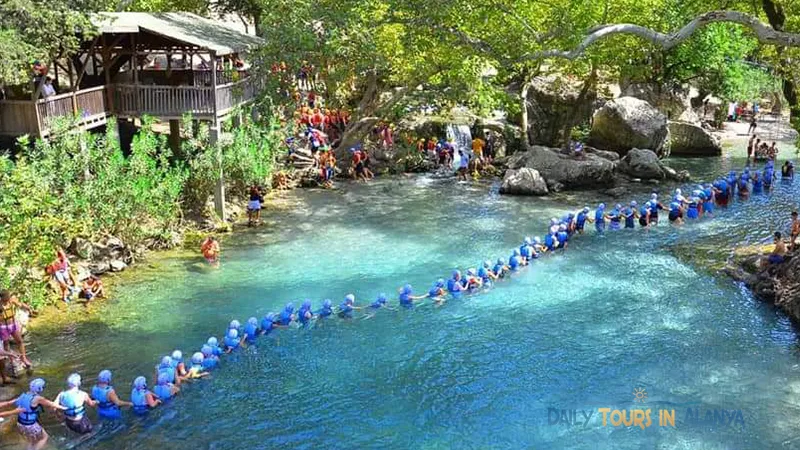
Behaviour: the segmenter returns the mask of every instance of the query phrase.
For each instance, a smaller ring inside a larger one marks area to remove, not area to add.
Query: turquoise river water
[[[436,307],[427,302],[411,310],[380,310],[371,319],[326,320],[308,328],[281,330],[226,358],[211,380],[196,382],[176,399],[142,419],[129,415],[120,423],[104,423],[97,434],[79,447],[103,449],[249,449],[272,448],[329,449],[391,448],[404,449],[641,448],[692,449],[800,448],[800,360],[796,330],[787,318],[714,269],[714,264],[724,264],[734,247],[764,241],[776,229],[785,229],[800,192],[800,181],[727,208],[715,218],[675,229],[664,224],[655,230],[586,235],[572,240],[566,253],[545,258],[488,291]],[[278,311],[288,301],[333,299],[336,305],[351,291],[362,306],[381,292],[393,293],[407,281],[420,293],[453,269],[475,266],[486,257],[507,257],[524,236],[543,233],[548,218],[607,198],[590,191],[541,199],[500,197],[493,182],[462,184],[420,176],[379,180],[368,185],[347,185],[342,191],[305,191],[289,194],[300,205],[294,210],[267,214],[268,225],[224,239],[222,267],[209,269],[196,257],[170,257],[157,260],[156,269],[139,268],[132,280],[117,286],[114,299],[101,306],[93,320],[36,337],[31,354],[39,365],[59,365],[58,373],[48,374],[48,395],[54,395],[70,369],[81,372],[88,387],[100,369],[111,368],[121,397],[128,399],[132,377],[141,374],[151,377],[157,358],[178,347],[190,355],[211,335],[221,335],[229,321]],[[648,428],[603,425],[599,409],[675,409],[676,426],[659,426],[656,411]],[[742,168],[741,158],[723,157],[710,160],[672,160],[674,167],[688,167],[698,176]],[[742,420],[707,423],[685,416],[687,410],[739,412]],[[75,436],[50,418],[45,422],[58,448],[75,445]],[[587,424],[552,423],[562,409],[594,412]],[[630,197],[642,201],[653,188],[665,195],[673,186],[635,186]],[[647,391],[645,402],[637,402],[632,392],[639,387]],[[7,434],[1,448],[14,448],[19,442]]]

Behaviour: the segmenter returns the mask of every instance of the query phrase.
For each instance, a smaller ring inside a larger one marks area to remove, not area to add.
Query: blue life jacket
[[[272,320],[268,319],[266,317],[261,320],[260,324],[260,328],[261,330],[264,334],[268,334],[273,330],[274,326]]]
[[[347,303],[345,302],[339,305],[340,313],[341,315],[347,317],[351,316],[353,311],[353,307]]]
[[[452,278],[447,280],[447,290],[452,293],[453,292],[458,292],[458,291],[456,287],[457,282],[459,285],[460,283],[461,282],[456,280]]]
[[[519,256],[512,255],[509,259],[509,264],[508,264],[511,269],[512,270],[516,270],[519,268],[520,264]]]
[[[257,336],[258,328],[257,326],[253,324],[248,323],[245,325],[244,332],[247,340],[251,342],[255,340]]]
[[[331,307],[327,307],[323,306],[319,311],[317,314],[321,317],[326,317],[332,315],[333,312]]]
[[[625,217],[625,227],[628,228],[634,228],[635,226],[635,218],[633,209],[629,207],[627,207],[623,209],[623,213]]]
[[[85,411],[84,400],[82,393],[78,390],[69,390],[63,392],[60,398],[60,404],[66,408],[63,412],[66,417],[73,418],[79,417],[83,415]]]
[[[116,407],[117,405],[112,402],[108,400],[108,396],[112,389],[111,386],[100,387],[102,386],[95,385],[92,389],[91,397],[98,402],[98,408],[103,409],[111,409]]]
[[[491,278],[489,275],[488,270],[487,268],[483,266],[479,268],[477,273],[478,277],[480,277],[484,283],[491,280]]]
[[[133,409],[135,413],[139,414],[143,414],[147,412],[149,408],[147,401],[147,395],[151,393],[146,390],[140,390],[134,388],[131,393],[131,402],[133,405]]]
[[[645,207],[647,206],[642,206],[641,208],[640,206],[639,212],[641,217],[646,217],[648,213],[649,210],[650,212],[650,208]]]
[[[437,287],[434,287],[429,290],[428,294],[431,298],[440,296],[441,292],[441,288]]]
[[[753,191],[756,192],[761,192],[763,188],[763,183],[761,178],[759,178],[753,181]]]
[[[204,370],[208,370],[212,369],[216,367],[218,363],[218,359],[213,356],[210,356],[203,359],[202,367]]]
[[[774,175],[774,169],[770,167],[768,167],[764,169],[763,174],[763,181],[766,186],[770,186],[772,182]]]
[[[289,325],[292,319],[291,316],[291,312],[285,310],[280,313],[280,319],[279,321],[281,325]]]
[[[224,342],[225,346],[234,349],[238,348],[240,344],[240,340],[237,338],[234,339],[227,336],[224,338]],[[174,378],[173,379],[169,381],[174,382]]]
[[[578,229],[582,229],[584,227],[587,217],[586,213],[585,213],[581,211],[577,214],[576,219],[576,226]]]
[[[531,250],[529,246],[525,244],[523,244],[520,248],[520,252],[521,256],[527,258],[525,259],[529,259],[531,254]]]
[[[559,231],[557,235],[557,239],[563,249],[564,244],[568,241],[569,236],[567,232],[565,231]]]
[[[173,367],[162,367],[160,366],[158,370],[159,374],[163,373],[167,373],[169,377],[167,377],[169,382],[174,383],[176,378],[176,369]],[[228,338],[226,337],[225,341],[227,342]]]
[[[504,265],[499,264],[495,264],[494,268],[493,266],[493,271],[498,277],[504,275]]]
[[[555,248],[555,242],[554,238],[552,234],[547,234],[544,239],[544,243],[547,249],[551,251]]]
[[[743,174],[741,178],[739,179],[738,186],[740,192],[742,191],[746,191],[748,187],[748,181],[744,174]]]
[[[39,395],[29,392],[19,395],[19,397],[16,402],[17,408],[24,410],[20,412],[17,417],[17,422],[21,425],[33,425],[37,423],[40,415],[43,411],[42,405],[38,405],[34,408],[32,405],[33,400]]]
[[[154,395],[159,398],[163,402],[168,401],[172,396],[172,391],[170,385],[163,385],[159,384],[154,387]]]
[[[595,219],[596,223],[604,222],[605,210],[597,209],[595,213]]]

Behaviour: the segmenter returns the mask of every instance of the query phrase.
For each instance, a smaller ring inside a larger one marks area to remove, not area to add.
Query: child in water
[[[56,410],[65,411],[65,407],[50,401],[41,395],[45,387],[45,380],[38,378],[31,381],[29,387],[29,391],[7,401],[0,402],[0,409],[15,405],[14,409],[7,411],[0,412],[0,418],[13,415],[17,415],[17,430],[27,442],[27,448],[30,450],[37,450],[43,448],[46,444],[49,436],[40,423],[40,416],[46,407]]]
[[[191,366],[187,372],[186,377],[184,377],[188,380],[198,379],[210,376],[210,373],[206,372],[203,364],[205,358],[202,352],[197,352],[192,355],[191,361]]]
[[[220,247],[218,242],[213,235],[207,237],[201,245],[200,250],[206,260],[211,264],[217,263],[219,258],[220,252]]]

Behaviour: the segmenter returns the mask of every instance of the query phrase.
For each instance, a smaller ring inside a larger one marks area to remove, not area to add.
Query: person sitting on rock
[[[800,219],[798,219],[798,212],[794,210],[791,214],[792,222],[791,221],[790,240],[790,250],[792,251],[796,250],[797,246],[796,240],[800,234]]]
[[[774,239],[775,247],[771,253],[761,261],[762,268],[765,268],[773,264],[779,264],[784,262],[787,251],[786,246],[782,239],[782,236],[780,232],[774,232]]]
[[[79,297],[85,299],[87,304],[93,299],[97,297],[105,297],[104,287],[102,281],[96,275],[92,275],[84,281]]]

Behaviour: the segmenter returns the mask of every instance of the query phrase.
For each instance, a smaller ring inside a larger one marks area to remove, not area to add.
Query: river
[[[759,242],[786,225],[800,195],[800,181],[719,211],[718,217],[675,229],[664,224],[655,230],[583,235],[572,240],[566,253],[545,258],[488,291],[436,307],[428,303],[410,310],[379,310],[372,318],[323,321],[310,328],[282,330],[225,359],[210,379],[187,386],[178,398],[143,419],[129,415],[119,423],[106,423],[85,446],[98,449],[231,448],[445,448],[706,449],[800,447],[795,418],[800,411],[800,360],[795,329],[785,315],[754,299],[749,292],[714,269],[726,261],[734,247]],[[381,292],[392,294],[407,281],[420,293],[455,268],[475,267],[485,258],[507,257],[524,236],[542,233],[549,218],[606,199],[595,192],[568,193],[546,198],[499,197],[496,182],[465,183],[414,176],[378,180],[367,185],[346,184],[340,191],[302,190],[287,194],[298,207],[266,213],[264,227],[224,238],[221,268],[209,268],[196,256],[164,254],[125,275],[110,301],[95,306],[90,317],[68,325],[36,329],[31,354],[48,382],[47,395],[54,396],[69,371],[81,371],[88,387],[101,369],[112,368],[119,393],[128,399],[131,379],[140,373],[151,378],[155,361],[177,347],[188,357],[211,335],[221,336],[228,322],[279,310],[288,301],[333,299],[336,305],[351,291],[363,306]],[[672,159],[669,164],[701,176],[742,168],[744,151],[737,147],[731,156],[709,159]],[[652,409],[652,425],[645,428],[604,426],[598,409]],[[687,410],[740,412],[741,420],[706,425],[685,416]],[[561,409],[594,412],[587,425],[551,423]],[[57,447],[73,445],[75,436],[49,418],[45,422]],[[631,197],[643,202],[652,188],[666,195],[673,186],[633,185]],[[658,409],[676,410],[676,427],[657,425]],[[0,448],[13,448],[16,437],[5,435]],[[633,397],[635,388],[647,391],[644,403]]]

